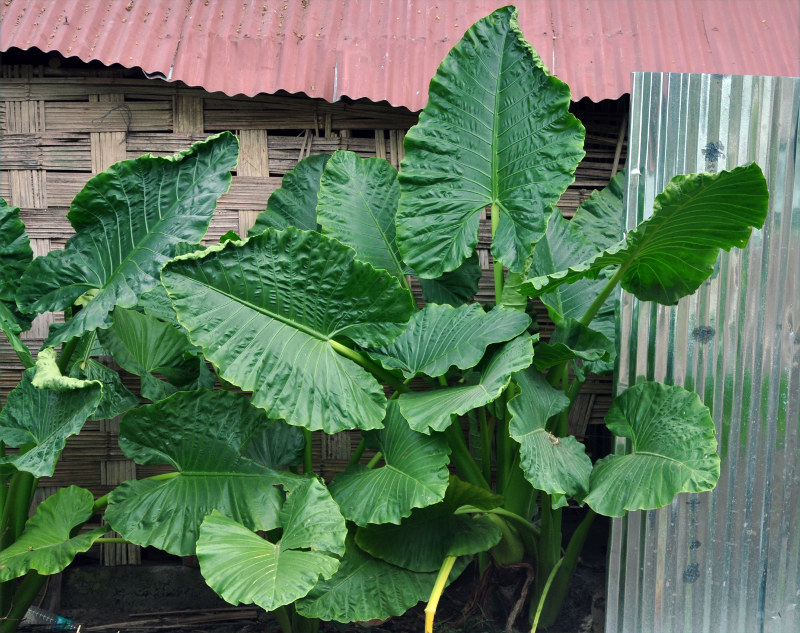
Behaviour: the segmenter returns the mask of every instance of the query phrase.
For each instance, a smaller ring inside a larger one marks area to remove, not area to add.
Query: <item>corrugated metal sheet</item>
[[[770,210],[764,229],[754,233],[746,249],[721,254],[718,272],[695,294],[671,308],[639,302],[627,295],[622,301],[619,387],[625,387],[643,376],[696,390],[710,409],[717,426],[723,476],[714,493],[678,496],[669,508],[633,515],[613,523],[606,633],[798,633],[800,625],[800,319],[800,80],[751,77],[636,73],[633,79],[627,198],[628,227],[649,215],[655,195],[678,173],[727,169],[754,160],[763,167],[770,189]]]
[[[117,63],[230,95],[268,93],[284,90],[334,101],[344,95],[421,109],[427,101],[428,82],[446,53],[472,23],[508,1],[498,0],[5,0],[0,8],[0,48],[36,48],[109,64]],[[706,72],[800,76],[800,4],[792,0],[518,0],[522,30],[554,72],[572,87],[573,98],[614,99],[629,91],[631,71]]]

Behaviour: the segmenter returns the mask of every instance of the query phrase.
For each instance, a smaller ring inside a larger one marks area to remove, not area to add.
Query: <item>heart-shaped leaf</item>
[[[317,213],[316,208],[321,175],[331,155],[314,155],[299,161],[294,169],[284,175],[281,186],[269,197],[266,210],[257,217],[254,226],[248,231],[248,236],[258,235],[268,228],[281,230],[291,226],[304,230],[319,230],[316,217]]]
[[[30,328],[31,316],[19,311],[16,301],[21,276],[32,260],[33,254],[25,227],[19,216],[20,208],[11,206],[4,199],[0,197],[0,328],[6,335],[13,349],[23,361],[25,367],[32,367],[34,363],[29,350],[19,337],[19,333]]]
[[[164,267],[163,280],[181,322],[189,331],[192,342],[202,347],[205,357],[218,367],[222,378],[253,393],[252,402],[273,417],[313,430],[322,429],[331,434],[349,428],[381,428],[387,400],[378,382],[357,364],[334,351],[343,347],[338,340],[350,339],[360,345],[375,347],[392,341],[402,330],[414,310],[412,297],[394,277],[354,258],[355,251],[319,234],[290,228],[280,232],[269,229],[243,243],[231,242],[207,249],[204,253],[175,259]]]
[[[711,274],[720,249],[743,248],[747,243],[753,229],[763,226],[768,206],[768,189],[761,169],[754,163],[730,171],[676,176],[655,200],[653,215],[628,234],[626,239],[578,265],[551,274],[530,279],[523,285],[523,291],[530,296],[538,296],[564,283],[571,283],[584,278],[596,279],[602,270],[609,266],[618,266],[621,287],[643,300],[672,306],[682,297],[693,293]]]
[[[439,569],[445,557],[469,555],[488,550],[500,541],[502,531],[489,517],[455,513],[461,506],[469,506],[488,510],[501,504],[503,498],[451,476],[450,484],[442,503],[415,510],[398,525],[388,524],[370,526],[357,529],[356,538],[357,545],[373,556],[395,565],[418,572],[432,572]],[[398,547],[399,543],[414,544],[407,547]]]
[[[544,233],[547,214],[573,180],[576,167],[583,156],[584,126],[569,112],[570,94],[565,83],[549,75],[534,50],[521,34],[514,7],[504,7],[473,25],[445,58],[430,83],[428,103],[420,114],[419,122],[405,136],[405,155],[400,172],[401,197],[397,218],[397,241],[405,262],[424,277],[433,278],[458,267],[472,253],[477,243],[479,221],[486,207],[492,205],[500,214],[492,246],[492,255],[512,271],[523,272],[530,257],[532,246]]]
[[[580,203],[571,221],[570,225],[592,244],[599,252],[618,242],[622,236],[624,220],[624,209],[623,204],[626,174],[624,170],[616,174],[605,188],[593,191],[589,198]]]
[[[369,354],[389,369],[400,369],[407,379],[419,374],[435,377],[443,375],[452,365],[464,370],[473,367],[480,361],[489,345],[507,341],[524,332],[530,323],[530,318],[523,313],[498,307],[487,313],[477,304],[462,305],[456,308],[448,305],[429,304],[413,315],[406,330],[391,344]]]
[[[329,579],[318,583],[307,596],[297,601],[296,605],[297,612],[308,618],[318,618],[325,621],[352,622],[362,622],[374,619],[382,620],[402,614],[422,600],[430,597],[438,572],[420,573],[401,568],[370,556],[361,550],[350,535],[346,542],[346,551],[337,572]],[[448,579],[448,583],[456,579],[469,563],[472,557],[464,557],[457,560]]]
[[[520,465],[526,478],[536,490],[540,490],[551,495],[554,508],[566,505],[567,497],[580,499],[588,492],[592,463],[583,446],[573,436],[557,438],[545,429],[549,418],[559,413],[569,406],[569,399],[560,391],[551,386],[540,373],[529,369],[515,374],[514,381],[519,388],[519,393],[508,401],[508,410],[512,417],[509,423],[509,435],[520,444]]]
[[[94,498],[90,491],[74,486],[70,486],[60,490],[40,503],[34,515],[27,521],[24,531],[14,543],[0,553],[0,583],[23,575],[32,569],[42,575],[49,575],[59,573],[69,565],[78,553],[86,552],[98,538],[108,531],[106,526],[72,536],[73,530],[87,521],[93,513]]]
[[[277,485],[291,481],[290,474],[275,471],[285,462],[258,462],[257,458],[275,456],[286,449],[286,428],[275,433],[277,445],[266,451],[261,444],[272,441],[272,428],[284,426],[282,422],[268,420],[263,410],[252,406],[244,393],[198,391],[177,393],[157,403],[141,407],[127,413],[120,424],[120,445],[126,456],[141,464],[169,464],[178,471],[161,477],[123,483],[111,493],[105,519],[125,538],[141,546],[153,545],[176,555],[193,555],[201,522],[212,510],[217,509],[251,529],[272,529],[278,525],[278,515],[282,497]],[[299,429],[293,429],[296,438],[293,451],[296,455],[302,441]]]
[[[346,518],[362,525],[373,523],[397,523],[411,513],[412,508],[423,507],[440,501],[443,497],[448,484],[449,447],[442,436],[427,436],[411,430],[400,412],[396,401],[390,401],[383,429],[365,434],[371,445],[382,453],[385,465],[378,468],[368,469],[362,465],[352,467],[337,476],[331,486],[331,492]]]
[[[329,579],[340,565],[337,556],[344,553],[347,532],[344,519],[323,485],[317,479],[307,479],[289,493],[279,516],[280,525],[283,529],[282,538],[274,544],[262,538],[238,523],[216,511],[212,512],[201,525],[197,551],[202,573],[210,587],[231,604],[254,603],[269,611],[290,603],[306,595],[320,579]]]
[[[604,334],[596,331],[573,319],[559,321],[548,343],[540,343],[535,346],[534,366],[540,371],[574,359],[580,359],[588,361],[612,361],[616,354],[615,342]]]
[[[361,158],[351,151],[337,151],[331,156],[321,176],[317,208],[317,220],[325,234],[335,238],[356,251],[358,259],[371,264],[378,269],[383,269],[400,279],[404,279],[405,268],[395,242],[395,217],[399,195],[396,169],[383,158]]]
[[[32,312],[63,310],[84,294],[89,300],[76,315],[65,323],[53,325],[45,345],[54,346],[96,328],[106,328],[111,325],[110,314],[115,306],[133,307],[143,293],[157,285],[160,267],[174,255],[175,244],[181,241],[197,242],[205,234],[219,197],[228,190],[238,154],[238,142],[232,134],[224,132],[168,158],[147,156],[118,163],[91,179],[73,201],[68,217],[77,234],[68,240],[64,250],[56,250],[36,259],[23,276],[17,300],[22,309]]]
[[[27,369],[21,381],[9,395],[6,406],[0,413],[0,441],[11,447],[28,446],[27,450],[0,459],[0,464],[13,464],[18,470],[28,472],[37,477],[52,476],[58,459],[65,445],[67,438],[80,432],[85,422],[94,412],[102,399],[102,387],[99,381],[88,381],[61,376],[55,361],[55,351],[51,348],[46,348],[39,353],[35,368]]]
[[[713,489],[720,475],[720,459],[716,452],[715,428],[708,409],[700,400],[698,395],[677,386],[669,386],[653,382],[644,382],[629,388],[615,399],[606,417],[606,425],[615,435],[631,439],[631,450],[629,454],[612,455],[597,461],[591,474],[590,491],[584,501],[597,512],[609,516],[623,516],[626,511],[655,509],[669,504],[676,494],[683,492],[697,493]]]
[[[494,401],[508,385],[512,374],[528,367],[533,359],[533,339],[527,335],[522,335],[504,344],[492,353],[482,369],[476,383],[463,386],[459,386],[429,391],[404,393],[399,396],[400,410],[414,430],[428,434],[431,430],[442,431],[450,425],[452,415],[462,415],[471,410]]]

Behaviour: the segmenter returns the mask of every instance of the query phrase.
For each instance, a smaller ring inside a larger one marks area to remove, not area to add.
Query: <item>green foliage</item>
[[[120,163],[92,178],[74,200],[68,217],[76,231],[64,250],[33,259],[18,209],[0,201],[0,326],[26,370],[0,415],[0,619],[34,599],[17,588],[59,571],[103,534],[79,530],[95,513],[130,542],[181,555],[197,553],[207,583],[230,603],[253,603],[286,616],[349,622],[396,616],[425,598],[431,606],[476,553],[488,553],[504,564],[528,557],[536,567],[531,612],[546,604],[542,624],[557,612],[593,516],[664,506],[678,493],[711,490],[720,472],[713,422],[697,396],[680,388],[644,382],[619,395],[606,419],[611,432],[630,440],[631,452],[593,461],[568,430],[568,414],[589,372],[610,371],[615,359],[616,304],[620,286],[642,299],[671,304],[695,290],[709,275],[720,249],[745,246],[753,227],[762,227],[767,207],[766,183],[756,164],[712,174],[677,176],[657,198],[652,216],[621,240],[623,175],[585,201],[570,222],[555,207],[583,155],[583,127],[569,112],[569,88],[550,74],[520,32],[513,7],[505,7],[475,24],[443,61],[431,83],[429,104],[407,135],[402,169],[346,151],[302,160],[270,198],[246,240],[230,234],[206,249],[200,243],[237,160],[237,140],[224,132],[169,158],[144,157]],[[86,420],[122,415],[119,446],[137,464],[163,466],[164,474],[123,483],[100,500],[73,486],[45,501],[25,525],[38,477],[52,474],[67,437],[80,432]],[[363,431],[363,442],[329,486],[313,474],[311,431],[333,434],[352,429]],[[490,307],[474,303],[480,272],[475,246],[488,207],[496,300]],[[65,310],[65,323],[54,325],[36,363],[19,337],[36,311]],[[571,502],[593,509],[569,543],[561,542],[561,508]],[[539,297],[555,325],[541,341],[528,295]],[[143,406],[103,355],[140,379]],[[420,284],[427,306],[416,307],[409,289]],[[469,447],[458,416],[470,417]],[[377,452],[368,462],[361,457],[364,447]]]

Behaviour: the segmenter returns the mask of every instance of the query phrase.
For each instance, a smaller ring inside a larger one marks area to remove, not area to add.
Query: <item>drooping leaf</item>
[[[474,516],[470,514],[455,514],[460,507],[467,506],[488,510],[502,504],[502,498],[483,489],[452,477],[443,502],[415,510],[398,525],[389,524],[373,525],[357,529],[356,538],[357,545],[373,556],[395,565],[418,572],[432,572],[439,569],[445,557],[471,555],[481,551],[487,551],[499,542],[501,535],[500,528],[486,516]],[[403,543],[409,543],[407,547],[397,546]]]
[[[413,315],[407,328],[392,344],[369,353],[388,369],[400,369],[406,378],[421,374],[436,377],[443,375],[452,365],[464,370],[473,367],[484,357],[488,345],[504,342],[514,338],[525,331],[531,319],[523,313],[498,307],[487,313],[477,304],[462,305],[456,308],[448,305],[430,304]]]
[[[481,370],[477,382],[463,386],[450,387],[431,391],[403,393],[399,398],[400,410],[414,430],[428,434],[431,430],[442,431],[451,424],[451,415],[462,415],[471,410],[494,401],[508,385],[512,374],[529,366],[533,359],[533,339],[527,335],[522,335],[504,344],[493,352]]]
[[[34,313],[68,308],[82,295],[89,301],[71,320],[53,326],[45,345],[54,346],[96,328],[106,328],[111,325],[110,314],[115,306],[133,307],[143,293],[157,285],[160,267],[174,255],[175,244],[182,241],[198,241],[205,233],[219,197],[228,190],[238,154],[238,142],[232,134],[225,131],[169,158],[147,156],[118,163],[91,179],[73,201],[68,217],[77,234],[69,239],[64,250],[53,251],[36,259],[23,276],[17,299],[23,309]]]
[[[569,399],[560,391],[551,386],[539,372],[529,369],[515,374],[514,381],[519,388],[519,393],[508,401],[508,410],[512,417],[509,423],[509,435],[520,444],[520,464],[526,478],[536,490],[541,490],[551,495],[554,509],[565,505],[568,497],[580,499],[588,492],[592,463],[583,445],[572,436],[557,438],[545,429],[549,418],[561,412],[569,406]]]
[[[299,161],[295,168],[284,175],[281,186],[269,197],[266,210],[257,217],[254,226],[248,231],[248,236],[258,235],[268,228],[281,230],[291,226],[304,230],[319,230],[316,218],[316,207],[321,175],[331,155],[314,155]]]
[[[289,494],[280,514],[280,524],[283,529],[282,537],[275,545],[215,510],[201,524],[197,553],[203,575],[210,587],[231,604],[254,603],[269,611],[290,603],[306,595],[320,579],[329,579],[340,565],[337,556],[344,553],[347,532],[344,519],[323,485],[317,479],[307,479]]]
[[[346,542],[346,551],[337,572],[329,579],[318,583],[307,596],[298,600],[295,606],[298,612],[305,617],[346,623],[367,621],[401,615],[420,601],[429,598],[438,572],[424,573],[415,572],[395,566],[370,556],[361,550],[355,543],[353,537],[349,536]],[[457,560],[449,577],[448,583],[456,579],[469,563],[472,557],[464,557]]]
[[[568,319],[558,323],[548,343],[540,343],[535,347],[534,366],[540,371],[574,359],[580,359],[588,361],[612,361],[616,353],[615,343],[604,334],[583,325],[575,319]]]
[[[94,498],[90,491],[74,486],[70,486],[60,490],[40,503],[34,515],[27,521],[24,531],[12,545],[0,552],[0,583],[22,576],[32,569],[44,576],[58,573],[68,566],[77,554],[87,551],[99,537],[108,531],[107,526],[70,536],[73,529],[87,521],[93,513]]]
[[[218,367],[222,378],[253,393],[252,402],[273,417],[313,430],[322,429],[331,434],[349,428],[381,428],[387,400],[378,382],[356,363],[336,353],[337,339],[350,339],[360,345],[374,347],[388,343],[398,335],[413,312],[412,298],[396,278],[354,258],[355,251],[319,234],[289,228],[280,232],[269,229],[243,244],[229,243],[208,249],[202,254],[175,259],[165,266],[162,276],[179,318],[190,333],[191,341],[202,347],[205,357]]]
[[[20,208],[9,205],[4,198],[0,197],[0,302],[4,308],[0,313],[0,325],[4,331],[10,330],[16,333],[27,330],[31,323],[31,315],[26,315],[19,310],[16,301],[16,297],[21,281],[22,275],[33,259],[33,254],[24,224],[20,219]]]
[[[631,453],[612,455],[597,461],[591,474],[590,491],[584,501],[596,512],[610,516],[623,516],[626,511],[655,509],[669,504],[676,494],[683,492],[697,493],[713,489],[720,475],[720,460],[716,452],[715,428],[708,409],[700,400],[698,395],[677,386],[669,386],[653,382],[644,382],[629,388],[615,399],[606,417],[606,425],[615,435],[631,439]]]
[[[412,431],[401,414],[396,401],[390,401],[383,429],[365,434],[371,445],[382,453],[385,465],[378,468],[368,469],[362,465],[357,465],[338,475],[330,486],[331,492],[346,518],[360,525],[372,523],[399,523],[402,518],[408,516],[413,508],[423,507],[440,501],[444,496],[448,483],[449,448],[445,439],[439,435],[428,436]]]
[[[504,7],[473,25],[445,58],[431,82],[428,102],[417,123],[405,136],[405,154],[400,171],[401,198],[397,218],[397,241],[404,260],[422,277],[434,278],[459,266],[475,250],[480,218],[487,206],[494,205],[501,213],[492,246],[492,255],[512,271],[522,272],[531,256],[531,247],[544,233],[547,213],[574,179],[575,169],[583,156],[584,127],[569,113],[570,93],[565,83],[549,75],[534,50],[521,34],[514,7]]]
[[[199,388],[213,388],[214,376],[206,369],[204,360],[191,352],[193,348],[184,334],[170,324],[136,311],[116,308],[113,314],[113,325],[108,329],[97,332],[101,343],[114,357],[117,363],[128,372],[141,377],[141,396],[157,402],[178,390],[191,390]],[[167,383],[160,379],[156,374],[165,378]]]
[[[96,410],[88,419],[92,420],[99,420],[110,419],[122,414],[136,406],[139,402],[139,398],[124,386],[118,373],[90,357],[85,363],[72,365],[71,377],[84,380],[99,381],[102,385],[102,399]]]
[[[271,529],[277,526],[282,494],[276,486],[290,481],[290,474],[275,471],[283,463],[277,453],[285,447],[285,429],[277,433],[278,445],[267,451],[261,445],[272,438],[269,430],[284,423],[268,420],[262,409],[252,407],[246,395],[227,392],[198,391],[177,393],[157,403],[141,407],[127,413],[120,424],[120,445],[125,455],[140,464],[170,464],[178,473],[162,478],[126,482],[112,491],[104,518],[125,538],[142,546],[153,545],[176,555],[193,555],[201,522],[212,510],[217,509],[251,529]],[[258,457],[279,457],[277,462],[258,462]]]
[[[758,165],[752,164],[713,174],[692,174],[673,178],[664,191],[656,197],[653,215],[628,234],[625,240],[607,249],[589,260],[556,273],[527,280],[522,290],[533,297],[551,291],[558,285],[586,278],[595,279],[606,266],[620,266],[620,286],[642,300],[651,300],[667,305],[675,304],[682,297],[693,293],[711,274],[720,249],[742,248],[747,244],[753,228],[760,228],[765,220],[768,202],[768,191],[764,177]]]
[[[459,267],[452,271],[446,272],[434,279],[419,278],[423,300],[428,303],[445,304],[457,307],[470,301],[479,290],[479,282],[482,276],[482,271],[477,253],[472,253]]]
[[[404,278],[405,268],[395,242],[395,217],[399,192],[396,169],[383,158],[361,158],[351,151],[337,151],[331,156],[321,175],[317,207],[317,221],[321,225],[323,234],[333,237],[356,251],[359,260],[372,264],[375,268],[385,270],[397,278]]]
[[[94,412],[102,399],[102,387],[99,381],[87,381],[61,376],[55,361],[55,351],[50,347],[39,352],[35,368],[27,369],[21,381],[8,397],[7,404],[0,413],[0,441],[11,447],[29,446],[29,450],[0,459],[0,464],[11,464],[19,470],[28,472],[37,477],[52,476],[58,459],[64,447],[67,438],[80,432],[85,422]]]

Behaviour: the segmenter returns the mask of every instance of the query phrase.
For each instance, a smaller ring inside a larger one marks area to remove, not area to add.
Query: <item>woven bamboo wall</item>
[[[369,103],[333,103],[292,96],[230,97],[142,76],[138,71],[0,64],[0,195],[20,209],[36,256],[61,247],[73,233],[66,216],[71,200],[89,178],[115,162],[147,153],[169,155],[222,130],[235,131],[242,149],[229,192],[221,198],[205,241],[212,243],[229,230],[245,234],[286,172],[307,155],[347,149],[364,156],[381,156],[399,168],[405,131],[416,122],[416,115],[404,109]],[[54,477],[41,480],[42,496],[65,484],[78,484],[102,495],[127,478],[155,475],[157,468],[137,466],[123,457],[117,443],[118,421],[89,422],[82,434],[69,440]],[[576,181],[560,201],[561,210],[569,217],[594,188],[604,187],[625,158],[625,103],[612,101],[598,106],[588,102],[575,105],[574,111],[587,127],[587,157],[579,168]],[[588,383],[573,413],[572,428],[583,437],[591,424],[600,423],[610,403],[610,381],[597,379]],[[315,440],[314,459],[322,475],[328,477],[343,469],[350,449],[359,439],[354,433]],[[19,379],[22,368],[4,341],[0,346],[0,397],[3,401]],[[60,319],[60,314],[40,316],[23,339],[36,351],[45,337],[50,323]],[[116,546],[104,556],[108,564],[138,561],[138,550]],[[490,270],[488,225],[481,230],[479,252],[483,269]],[[479,297],[487,301],[492,297],[490,273],[483,278]],[[138,379],[131,376],[126,379],[132,388],[138,387]]]

